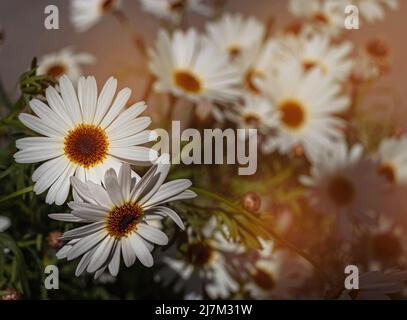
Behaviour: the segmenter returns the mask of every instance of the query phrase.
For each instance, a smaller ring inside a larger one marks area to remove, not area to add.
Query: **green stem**
[[[7,201],[11,199],[19,196],[33,191],[33,186],[29,186],[29,187],[24,188],[16,191],[12,193],[1,198],[0,199],[0,203]]]
[[[326,274],[324,270],[320,268],[317,262],[310,256],[306,253],[302,251],[293,244],[283,238],[270,228],[265,228],[260,219],[256,218],[253,214],[245,209],[225,198],[209,191],[200,188],[194,187],[189,188],[198,194],[203,195],[223,203],[237,211],[243,213],[248,218],[255,222],[257,226],[263,230],[266,233],[270,234],[271,237],[285,247],[303,258],[309,262],[324,280],[330,283],[329,278]]]

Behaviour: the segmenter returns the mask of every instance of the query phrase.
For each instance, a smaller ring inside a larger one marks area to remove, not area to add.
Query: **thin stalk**
[[[29,187],[24,188],[16,191],[10,194],[0,198],[0,203],[4,202],[19,196],[33,191],[33,186],[29,186]]]

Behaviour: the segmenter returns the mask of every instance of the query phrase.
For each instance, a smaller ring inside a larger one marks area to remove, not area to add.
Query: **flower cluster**
[[[129,297],[134,297],[135,285],[121,282],[120,273],[128,275],[135,270],[140,276],[137,284],[155,288],[150,297],[165,295],[190,299],[219,298],[289,299],[298,298],[380,299],[395,295],[405,299],[406,247],[405,197],[407,182],[407,138],[397,116],[385,118],[362,106],[365,98],[374,93],[378,81],[391,72],[392,56],[388,42],[379,38],[370,39],[362,46],[351,38],[344,25],[347,5],[357,6],[363,29],[385,18],[386,14],[399,9],[398,0],[287,0],[291,22],[278,28],[253,16],[226,12],[219,1],[187,0],[139,0],[139,6],[148,18],[154,16],[159,23],[154,39],[148,43],[143,39],[142,24],[135,27],[124,9],[127,3],[117,0],[71,0],[71,21],[77,32],[85,32],[112,14],[128,33],[140,54],[142,75],[146,78],[146,90],[140,94],[147,102],[130,102],[130,88],[118,89],[118,80],[111,76],[99,90],[95,76],[82,76],[84,68],[92,68],[100,62],[93,54],[76,52],[71,46],[43,56],[22,79],[19,88],[35,88],[22,93],[22,98],[0,124],[0,129],[16,137],[7,156],[23,166],[12,163],[0,178],[10,176],[20,168],[21,177],[11,184],[12,192],[0,200],[6,203],[28,192],[31,196],[16,201],[0,219],[0,250],[11,266],[23,264],[25,247],[56,259],[79,260],[65,275],[75,274],[80,285],[86,271],[94,276],[93,285],[103,287],[109,280],[127,288]],[[170,154],[160,154],[152,143],[159,138],[158,130],[149,129],[151,124],[170,129],[171,120],[183,118],[184,125],[200,131],[207,129],[256,129],[259,157],[258,172],[251,177],[239,177],[233,165],[204,166],[170,163]],[[358,266],[361,273],[359,290],[344,288],[344,268],[350,264]],[[48,235],[48,244],[20,243],[9,238],[5,231],[25,241],[35,232]],[[14,207],[29,216],[34,226],[38,219],[48,226],[29,227],[14,221]],[[11,283],[6,289],[27,295],[25,280],[19,284]],[[199,28],[186,18],[199,14],[205,23]],[[45,221],[29,211],[45,212],[52,220]],[[146,274],[141,266],[154,267]],[[58,261],[58,265],[66,267],[72,264]],[[33,186],[20,189],[32,180]]]

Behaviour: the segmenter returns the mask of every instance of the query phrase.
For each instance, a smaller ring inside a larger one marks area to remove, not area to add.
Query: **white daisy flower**
[[[263,24],[253,17],[246,18],[239,14],[225,14],[219,21],[208,23],[206,27],[207,36],[206,40],[215,44],[218,48],[229,56],[230,60],[238,62],[241,56],[245,54],[245,51],[260,47],[264,39],[265,33],[265,28]]]
[[[191,278],[193,274],[198,274],[200,278],[204,281],[205,291],[211,299],[221,298],[225,299],[238,289],[238,284],[231,275],[228,268],[228,261],[225,255],[239,252],[241,248],[232,243],[228,242],[220,232],[213,230],[216,225],[216,218],[210,220],[204,229],[206,239],[196,243],[189,243],[185,259],[175,259],[167,257],[164,260],[167,265],[181,276],[184,282]]]
[[[321,34],[316,34],[311,37],[304,39],[299,39],[297,49],[295,52],[295,57],[301,61],[305,70],[309,70],[315,67],[319,68],[323,74],[325,74],[341,82],[346,81],[349,77],[353,66],[353,62],[349,55],[352,51],[353,45],[349,42],[343,42],[337,45],[334,45],[328,36]]]
[[[273,123],[278,120],[278,115],[274,112],[274,108],[268,100],[259,97],[251,96],[245,96],[243,104],[239,104],[235,106],[233,112],[228,110],[225,113],[226,118],[236,123],[239,128],[248,129],[258,129],[260,132],[267,133]]]
[[[0,232],[4,232],[5,231],[9,228],[11,224],[11,220],[7,217],[5,216],[0,216]]]
[[[82,201],[69,202],[69,206],[72,210],[70,214],[58,213],[48,215],[53,219],[60,221],[85,223],[85,225],[65,232],[61,239],[70,241],[57,254],[57,258],[71,260],[82,256],[75,273],[77,277],[84,272],[95,273],[95,278],[99,277],[107,267],[113,277],[118,274],[120,263],[122,255],[126,267],[131,267],[138,258],[143,265],[149,267],[153,266],[153,258],[151,254],[154,244],[161,245],[166,245],[168,241],[167,235],[157,228],[147,223],[148,219],[159,216],[170,217],[180,228],[184,228],[183,222],[175,211],[165,206],[166,203],[178,200],[194,198],[197,194],[187,189],[192,185],[188,179],[180,179],[164,183],[170,169],[169,156],[164,154],[147,172],[142,178],[132,178],[129,164],[122,164],[118,177],[114,169],[107,169],[104,180],[104,187],[89,181],[84,183],[75,177],[72,178],[73,187],[78,194]]]
[[[307,261],[300,257],[289,253],[285,250],[271,251],[269,255],[257,259],[250,269],[250,277],[245,287],[246,287],[252,298],[259,299],[287,299],[293,296],[294,292],[293,291],[301,286],[307,278],[309,278],[312,274],[312,267]]]
[[[372,23],[384,20],[385,16],[385,11],[386,7],[392,10],[398,10],[399,6],[398,0],[347,0],[344,6],[351,4],[358,7],[360,16],[368,23]]]
[[[287,56],[287,50],[281,41],[274,38],[267,41],[260,46],[249,47],[242,52],[238,62],[236,65],[242,74],[242,85],[244,90],[249,94],[255,96],[261,96],[261,91],[256,81],[262,80],[265,78],[267,73],[274,69],[283,58]]]
[[[344,26],[345,17],[344,6],[347,0],[290,0],[289,5],[289,10],[293,15],[307,19],[310,23],[307,27],[319,32],[325,33],[331,36],[337,36],[345,29]]]
[[[310,176],[301,176],[300,180],[303,185],[307,186],[311,204],[323,213],[335,215],[338,223],[338,227],[341,235],[348,238],[352,235],[352,222],[361,222],[372,225],[376,222],[379,199],[383,195],[382,180],[377,173],[376,164],[368,159],[363,158],[363,147],[357,144],[348,149],[346,142],[338,142],[333,144],[331,148],[320,154],[320,156],[314,160]]]
[[[160,31],[154,50],[150,50],[150,70],[157,78],[155,85],[155,89],[160,92],[170,92],[177,96],[183,96],[195,102],[202,101],[211,101],[226,102],[233,101],[238,97],[239,93],[238,86],[240,81],[239,74],[234,68],[229,65],[227,56],[223,54],[214,46],[207,43],[203,43],[201,38],[195,30],[191,29],[186,32],[176,31],[172,37],[165,31]]]
[[[377,153],[378,159],[380,163],[379,173],[388,181],[393,184],[407,184],[407,136],[399,139],[393,138],[384,139],[381,143],[378,149]]]
[[[90,54],[86,53],[74,53],[72,49],[68,47],[58,52],[52,53],[45,55],[39,59],[37,73],[40,75],[47,75],[52,76],[58,79],[65,74],[72,80],[70,81],[76,82],[82,74],[81,69],[81,65],[86,64],[93,64],[96,60],[94,56]]]
[[[394,271],[385,273],[377,271],[369,271],[360,275],[359,282],[359,289],[349,290],[344,290],[340,298],[344,300],[390,300],[389,294],[392,294],[401,292],[405,286],[404,283],[407,279],[407,271]]]
[[[139,0],[142,6],[143,10],[154,15],[158,17],[172,22],[178,24],[181,20],[183,15],[187,12],[194,12],[208,16],[212,13],[211,8],[201,0]]]
[[[156,160],[157,152],[141,145],[157,138],[155,131],[145,130],[151,122],[150,117],[137,117],[147,108],[143,101],[124,109],[131,93],[129,88],[122,89],[114,99],[118,80],[111,78],[107,81],[98,97],[95,77],[79,78],[77,93],[67,76],[62,76],[59,81],[60,95],[54,87],[48,87],[45,92],[48,105],[41,101],[36,99],[31,100],[29,104],[35,115],[24,113],[19,115],[20,121],[29,128],[43,136],[23,138],[16,141],[16,146],[19,151],[14,156],[17,163],[30,163],[45,162],[34,171],[32,178],[35,183],[34,192],[39,194],[50,188],[45,201],[50,204],[54,202],[59,205],[64,204],[70,189],[70,177],[74,175],[82,181],[88,180],[100,184],[107,169],[112,168],[118,170],[122,162],[144,162]]]
[[[350,106],[350,98],[341,94],[341,86],[334,82],[332,78],[322,74],[321,70],[315,68],[306,72],[299,61],[294,59],[279,63],[277,73],[270,73],[266,79],[260,84],[264,93],[271,101],[279,115],[279,119],[275,124],[277,135],[264,145],[263,152],[270,152],[276,149],[285,154],[291,152],[296,146],[301,145],[307,157],[311,160],[323,150],[329,147],[332,142],[343,137],[341,129],[344,125],[344,121],[335,115]]]
[[[82,32],[87,30],[96,24],[104,16],[121,7],[121,0],[71,0],[71,21],[78,32]]]

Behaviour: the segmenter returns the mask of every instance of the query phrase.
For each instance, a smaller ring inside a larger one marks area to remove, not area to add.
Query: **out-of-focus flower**
[[[301,61],[305,70],[309,70],[313,68],[319,68],[323,74],[327,75],[341,82],[347,80],[353,67],[353,62],[349,55],[352,51],[352,44],[349,42],[344,42],[335,46],[326,35],[317,34],[309,38],[304,39],[300,38],[298,42],[298,46],[295,52],[296,57]]]
[[[253,192],[249,192],[245,194],[243,198],[242,204],[245,209],[253,213],[257,213],[259,210],[261,206],[261,198],[257,193]]]
[[[344,10],[345,0],[290,0],[289,5],[289,11],[296,16],[308,19],[309,24],[307,24],[306,28],[310,28],[318,32],[324,33],[333,36],[338,36],[344,29],[345,31],[344,24],[345,15]]]
[[[208,296],[213,299],[220,298],[226,298],[238,289],[238,284],[229,272],[228,261],[224,254],[230,254],[237,253],[240,249],[239,247],[225,239],[221,232],[214,230],[216,223],[216,219],[210,219],[204,229],[204,233],[207,239],[194,243],[189,243],[184,257],[180,259],[176,259],[165,257],[164,260],[166,264],[180,275],[184,281],[190,279],[194,273],[197,273],[203,282]]]
[[[403,137],[399,139],[393,138],[388,138],[383,140],[380,145],[378,149],[377,154],[380,163],[379,172],[389,183],[396,184],[407,184],[407,137]]]
[[[225,111],[225,116],[230,120],[236,123],[239,128],[250,129],[257,129],[262,132],[265,132],[271,128],[269,127],[277,121],[278,117],[269,101],[265,99],[252,96],[244,96],[244,102],[235,106],[234,111],[229,110]]]
[[[202,101],[212,101],[227,102],[234,101],[239,95],[238,85],[240,81],[239,74],[229,63],[227,55],[223,53],[214,46],[208,43],[203,43],[201,38],[195,30],[191,29],[186,32],[176,31],[172,37],[165,31],[160,31],[154,50],[150,50],[150,67],[151,71],[157,78],[155,85],[155,89],[160,92],[171,92],[177,96],[183,96],[195,102]]]
[[[60,248],[65,243],[59,239],[62,235],[62,232],[60,231],[53,231],[49,233],[48,238],[48,243],[49,247],[56,249]]]
[[[257,81],[264,79],[269,72],[281,61],[288,55],[288,48],[280,41],[273,38],[267,41],[260,46],[258,45],[246,48],[242,53],[240,58],[236,65],[242,74],[242,86],[246,93],[255,96],[261,96],[261,91],[257,83]]]
[[[247,50],[259,49],[264,39],[265,33],[265,28],[263,24],[253,17],[245,18],[239,14],[226,14],[218,21],[206,24],[207,40],[215,44],[219,49],[227,54],[232,62],[238,62],[245,54]]]
[[[18,300],[22,297],[21,296],[16,290],[12,289],[7,289],[1,296],[1,300]]]
[[[0,216],[0,232],[4,232],[5,231],[9,228],[11,224],[11,220],[7,217],[3,216]]]
[[[346,300],[390,300],[389,294],[394,294],[402,291],[405,285],[404,283],[407,279],[407,272],[403,271],[396,271],[385,273],[377,271],[371,271],[360,275],[359,282],[359,289],[349,290],[344,290],[340,298]]]
[[[314,161],[310,176],[301,176],[300,181],[309,188],[309,192],[311,204],[317,208],[323,213],[335,215],[337,220],[339,230],[342,236],[349,238],[352,234],[352,223],[355,221],[369,225],[373,225],[376,221],[376,216],[379,205],[379,200],[383,193],[383,181],[377,173],[377,167],[375,163],[369,159],[363,157],[363,147],[358,144],[348,149],[346,142],[337,142],[331,146],[331,148],[320,154]]]
[[[370,80],[375,79],[386,73],[390,69],[391,63],[391,51],[389,46],[387,42],[382,39],[377,38],[369,41],[366,44],[360,51],[355,63],[358,67],[354,72],[354,77],[358,80],[362,80],[366,81]]]
[[[132,178],[132,173],[129,164],[122,164],[118,177],[114,169],[110,169],[105,173],[104,187],[90,182],[83,183],[78,178],[72,178],[73,187],[82,201],[69,202],[69,206],[72,210],[70,214],[50,214],[51,218],[61,221],[86,223],[84,226],[65,232],[60,239],[69,241],[57,254],[57,258],[71,260],[82,256],[75,273],[77,277],[85,271],[91,273],[95,272],[95,278],[99,277],[107,267],[113,277],[118,274],[122,254],[126,267],[133,265],[137,257],[143,265],[149,267],[153,266],[153,258],[151,254],[154,244],[165,245],[169,242],[166,234],[146,222],[147,217],[162,216],[169,216],[180,228],[184,228],[183,222],[175,211],[163,205],[171,201],[193,198],[197,194],[187,189],[192,185],[188,179],[180,179],[164,183],[169,171],[170,165],[168,155],[163,155],[141,179],[136,177]]]
[[[404,229],[396,220],[393,216],[386,214],[382,214],[379,219],[377,226],[369,229],[369,242],[370,265],[372,269],[382,269],[385,267],[390,267],[406,261],[405,255],[406,249],[406,239]]]
[[[250,267],[250,277],[247,282],[246,287],[252,298],[259,299],[285,299],[292,298],[294,293],[293,291],[301,286],[307,278],[309,278],[312,274],[312,268],[310,264],[302,258],[289,253],[285,250],[271,250],[268,255],[264,255],[255,261],[254,265]]]
[[[120,8],[121,4],[121,0],[71,0],[71,21],[78,32],[83,32],[87,30],[96,24],[102,17],[116,9]]]
[[[65,74],[69,77],[71,81],[76,82],[82,74],[81,69],[81,64],[93,64],[96,60],[94,56],[90,54],[86,53],[74,53],[70,47],[64,49],[59,52],[47,54],[40,58],[38,64],[37,74],[42,75],[48,75],[56,78],[57,79]]]
[[[269,139],[268,143],[263,146],[264,152],[270,152],[276,149],[285,154],[291,152],[293,147],[299,144],[304,148],[305,155],[311,160],[325,149],[329,148],[333,140],[342,138],[343,134],[340,128],[345,126],[344,121],[336,115],[347,109],[350,103],[349,97],[341,94],[341,86],[333,81],[330,77],[322,74],[321,70],[315,68],[306,72],[299,60],[293,59],[279,64],[277,73],[270,73],[264,82],[260,83],[264,93],[271,100],[275,110],[279,115],[279,119],[274,125],[277,131],[276,136]]]
[[[355,5],[359,10],[360,15],[367,23],[372,23],[384,20],[385,16],[385,11],[386,7],[393,10],[397,10],[399,6],[398,0],[346,0],[343,5],[344,9],[346,5]]]
[[[155,139],[157,135],[154,131],[145,130],[152,120],[148,117],[137,117],[147,108],[144,102],[137,103],[125,110],[124,109],[131,92],[129,88],[122,89],[113,102],[118,80],[111,78],[107,81],[98,98],[96,81],[94,77],[80,78],[78,82],[78,89],[76,93],[72,83],[67,76],[62,76],[59,81],[60,95],[54,87],[48,87],[45,92],[48,105],[37,99],[30,100],[30,107],[37,116],[24,113],[19,115],[20,121],[29,128],[43,135],[39,137],[30,137],[17,140],[16,145],[19,150],[14,156],[17,163],[35,163],[45,161],[33,174],[32,178],[35,183],[34,192],[40,194],[49,188],[46,199],[47,203],[63,204],[68,196],[70,188],[70,177],[74,175],[82,181],[88,180],[100,184],[107,169],[112,168],[118,170],[122,162],[142,162],[155,160],[157,156],[156,151],[139,145]]]
[[[183,15],[189,12],[194,12],[208,16],[212,13],[211,8],[201,0],[139,0],[142,6],[143,10],[152,14],[160,18],[167,20],[177,24],[181,21]]]

